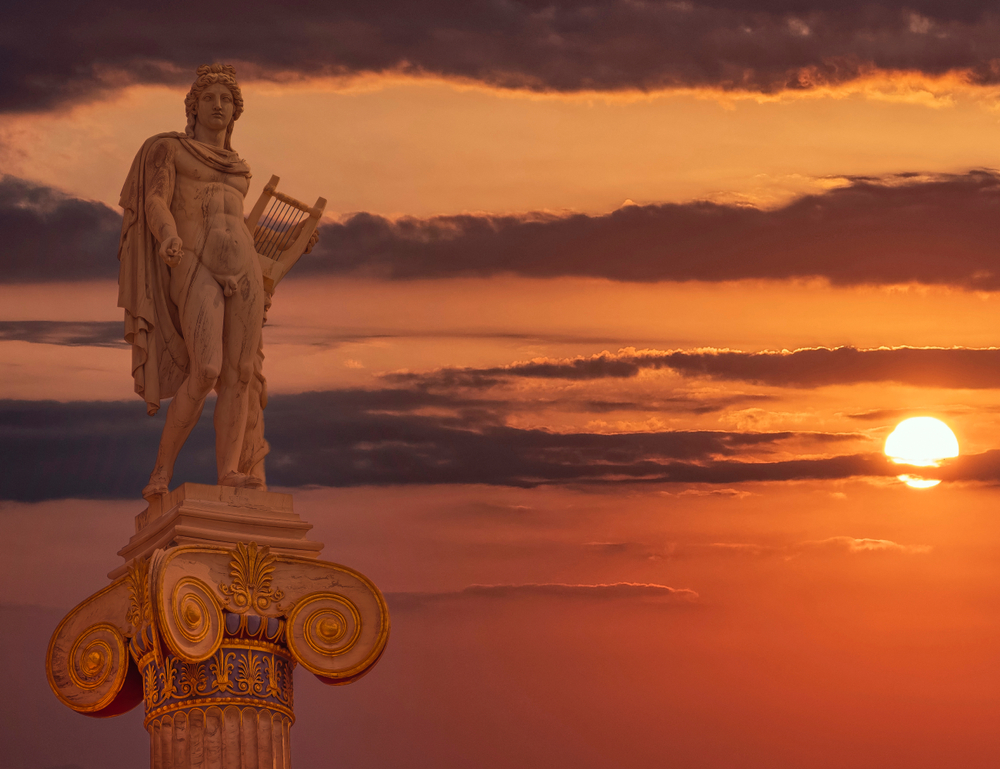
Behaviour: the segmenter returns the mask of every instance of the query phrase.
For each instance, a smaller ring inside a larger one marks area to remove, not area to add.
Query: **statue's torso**
[[[257,261],[251,234],[245,225],[243,203],[250,182],[242,174],[230,174],[209,167],[179,145],[174,157],[176,175],[170,208],[176,223],[178,235],[183,242],[186,257],[193,256],[215,276],[242,276],[248,271],[253,272]]]

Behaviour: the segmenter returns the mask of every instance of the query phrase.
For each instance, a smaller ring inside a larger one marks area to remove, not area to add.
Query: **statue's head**
[[[198,103],[203,92],[213,85],[220,84],[226,87],[232,95],[233,107],[233,113],[226,130],[225,148],[231,150],[231,137],[235,120],[239,118],[243,111],[243,100],[241,91],[235,76],[235,66],[224,64],[214,64],[197,67],[197,78],[185,98],[185,105],[187,117],[187,124],[185,132],[189,137],[194,138],[194,131],[197,120]]]

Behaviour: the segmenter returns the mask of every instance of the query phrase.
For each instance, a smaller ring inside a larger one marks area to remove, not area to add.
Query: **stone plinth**
[[[118,553],[126,562],[109,573],[109,579],[116,579],[126,573],[128,561],[149,556],[156,549],[189,544],[222,544],[231,546],[238,542],[254,541],[261,546],[268,546],[272,552],[316,558],[324,545],[305,538],[312,525],[304,521],[293,511],[292,495],[219,486],[185,483],[171,492],[158,498],[136,517],[136,533]]]

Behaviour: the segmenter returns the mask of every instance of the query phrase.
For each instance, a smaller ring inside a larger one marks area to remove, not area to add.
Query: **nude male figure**
[[[242,97],[233,68],[227,65],[202,66],[185,102],[189,120],[185,134],[162,134],[147,140],[136,159],[122,195],[125,217],[119,257],[122,261],[119,304],[126,309],[126,339],[133,343],[133,370],[137,392],[144,395],[150,413],[156,413],[160,398],[172,396],[153,472],[143,494],[148,500],[166,492],[181,447],[200,417],[207,395],[214,389],[218,395],[214,416],[218,484],[264,489],[263,456],[267,452],[258,405],[249,399],[259,354],[265,306],[268,302],[252,235],[245,224],[243,202],[249,186],[250,168],[229,146],[233,125],[242,110]],[[259,400],[264,377],[259,376],[256,396]],[[256,435],[248,436],[248,411],[250,420]]]
[[[218,395],[214,418],[219,485],[246,486],[249,478],[237,471],[247,414],[249,384],[262,330],[265,298],[262,277],[251,234],[244,223],[243,200],[250,184],[247,177],[211,169],[181,146],[177,139],[162,138],[152,147],[147,173],[151,172],[152,189],[146,200],[147,220],[160,244],[159,255],[170,268],[169,296],[177,307],[190,360],[190,370],[169,408],[153,474],[143,496],[165,492],[179,451],[200,416],[207,395],[217,387]],[[204,89],[197,99],[194,140],[222,149],[234,111],[233,95],[227,85],[217,83]]]

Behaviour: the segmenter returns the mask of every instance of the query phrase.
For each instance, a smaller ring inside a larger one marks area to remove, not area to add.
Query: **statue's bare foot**
[[[142,497],[149,501],[168,492],[169,475],[161,471],[154,470],[149,482],[142,492]]]
[[[257,477],[251,475],[247,477],[247,481],[245,484],[245,488],[254,490],[265,491],[266,489],[266,485],[263,480]]]
[[[219,479],[218,485],[239,488],[245,488],[250,477],[245,474],[237,471],[232,471],[223,478]]]

